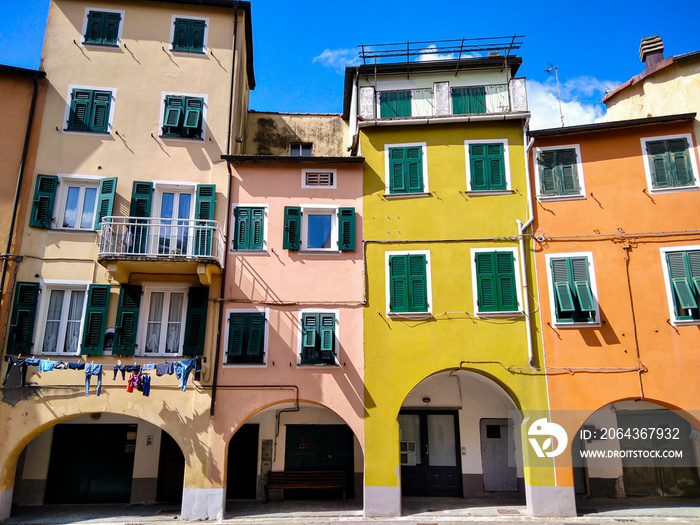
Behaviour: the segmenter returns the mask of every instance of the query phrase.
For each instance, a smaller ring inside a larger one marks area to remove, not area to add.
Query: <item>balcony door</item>
[[[185,255],[191,252],[192,241],[191,221],[194,210],[194,188],[184,190],[165,190],[157,194],[157,203],[160,220],[159,233],[157,239],[157,255]]]

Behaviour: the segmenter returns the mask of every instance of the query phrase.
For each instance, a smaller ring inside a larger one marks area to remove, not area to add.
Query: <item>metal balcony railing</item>
[[[99,256],[123,258],[150,257],[169,258],[179,260],[214,259],[223,267],[224,247],[224,237],[218,221],[209,220],[149,218],[114,216],[103,217],[101,225]]]

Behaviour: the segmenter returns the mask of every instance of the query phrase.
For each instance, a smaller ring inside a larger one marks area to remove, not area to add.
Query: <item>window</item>
[[[59,177],[39,174],[36,183],[33,204],[30,216],[30,226],[36,227],[81,230],[90,230],[99,229],[103,218],[112,214],[117,178],[106,178],[71,176],[61,176],[59,186]],[[54,221],[54,202],[59,202]]]
[[[43,336],[42,340],[41,353],[58,353],[77,354],[79,342],[82,317],[86,294],[85,290],[53,289],[49,291],[49,299]]]
[[[508,145],[506,140],[494,140],[492,141],[465,141],[468,187],[470,191],[479,192],[498,192],[510,190]]]
[[[306,169],[302,171],[302,188],[320,188],[335,189],[336,187],[337,170],[312,170]]]
[[[457,115],[462,114],[482,114],[487,112],[486,103],[486,86],[471,86],[469,87],[456,87],[452,88],[453,114]]]
[[[260,251],[264,250],[266,208],[262,207],[253,207],[237,206],[234,210],[234,231],[233,250],[239,250]]]
[[[174,286],[166,289],[151,289],[146,292],[145,299],[146,315],[142,343],[144,355],[179,355],[182,350],[186,305],[186,288],[178,289]]]
[[[336,314],[327,312],[302,312],[301,325],[301,349],[300,364],[305,365],[310,364],[336,364]]]
[[[579,161],[580,157],[579,146],[563,146],[534,150],[538,169],[538,196],[543,197],[559,197],[584,196],[581,172],[582,165]]]
[[[380,118],[411,117],[411,90],[401,90],[399,91],[389,91],[379,92]]]
[[[430,291],[429,252],[387,252],[387,295],[388,301],[387,312],[391,314],[402,313],[430,313]]]
[[[677,136],[642,138],[642,146],[645,156],[645,170],[648,184],[652,191],[693,187],[698,187],[697,167],[694,154],[689,146],[692,142],[690,135],[675,135]]]
[[[70,104],[68,112],[66,131],[73,131],[92,132],[99,133],[108,133],[111,120],[112,102],[114,98],[114,90],[98,89],[73,88],[70,93]]]
[[[175,17],[173,21],[172,50],[182,52],[203,53],[206,46],[206,36],[207,19],[193,19],[181,17]]]
[[[264,364],[266,335],[266,316],[264,312],[228,311],[228,344],[226,358],[226,364]]]
[[[118,46],[121,33],[121,21],[123,16],[123,12],[115,11],[103,11],[87,10],[83,43],[87,44],[111,46]]]
[[[340,251],[355,251],[355,209],[320,206],[306,206],[304,207],[285,207],[283,248],[294,250],[325,251],[335,252]]]
[[[312,143],[290,143],[290,156],[295,157],[300,157],[312,156]]]
[[[590,324],[599,324],[600,322],[592,269],[592,256],[588,254],[569,254],[567,255],[547,255],[546,260],[549,267],[549,273],[551,296],[550,298],[552,305],[556,323],[569,324],[583,323]]]
[[[425,153],[426,144],[385,145],[386,157],[386,170],[387,176],[386,193],[392,195],[397,195],[427,192],[427,161]]]
[[[673,322],[681,322],[697,323],[700,319],[700,248],[680,251],[662,250],[663,261],[666,270],[665,275],[672,318]]]
[[[203,139],[203,132],[204,112],[206,105],[204,98],[195,96],[173,95],[166,95],[164,101],[164,111],[162,131],[162,137],[173,137],[191,139]]]
[[[475,294],[474,300],[476,305],[476,310],[479,315],[519,312],[519,277],[516,271],[517,265],[515,250],[504,249],[502,250],[472,250],[473,260],[473,266],[472,277]]]

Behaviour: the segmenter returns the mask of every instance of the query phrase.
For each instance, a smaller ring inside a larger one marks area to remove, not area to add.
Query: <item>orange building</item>
[[[696,450],[700,391],[697,375],[700,359],[700,180],[697,143],[692,126],[696,113],[533,131],[529,167],[535,195],[535,240],[543,346],[552,420],[565,428],[569,441],[566,453],[556,458],[558,482],[593,496],[697,495],[699,488]],[[682,450],[683,461],[669,463],[659,459],[633,460],[632,449],[648,459],[656,449]],[[581,459],[581,455],[597,450],[605,460]],[[658,436],[649,428],[668,429],[673,436]]]

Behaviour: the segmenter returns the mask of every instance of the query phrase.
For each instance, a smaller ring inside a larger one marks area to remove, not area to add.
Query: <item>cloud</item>
[[[321,54],[313,58],[312,63],[320,63],[322,66],[334,69],[341,73],[343,73],[346,67],[360,65],[360,60],[357,49],[334,49],[336,50],[325,49]]]
[[[620,84],[616,81],[601,81],[589,76],[582,76],[568,80],[560,85],[561,97],[561,108],[566,126],[571,126],[602,122],[607,120],[604,106],[600,101],[604,95],[604,91]],[[552,78],[543,83],[532,80],[527,80],[528,102],[530,111],[532,115],[530,124],[531,130],[562,127],[556,83]]]
[[[432,44],[425,48],[420,50],[420,55],[414,60],[420,62],[427,61],[450,60],[454,60],[459,56],[455,53],[448,53],[442,54],[436,53],[437,49],[437,45]],[[478,53],[474,54],[462,53],[461,56],[462,59],[468,58],[472,58],[482,56]]]

